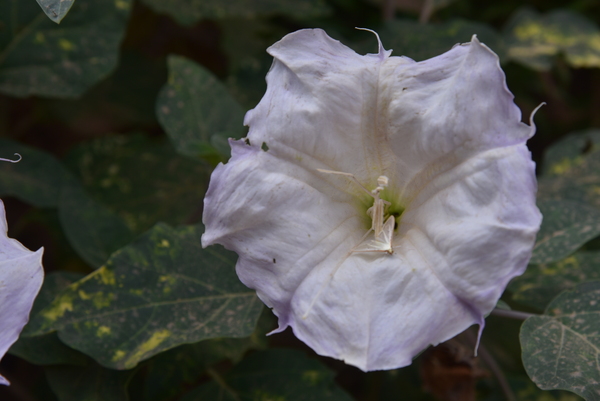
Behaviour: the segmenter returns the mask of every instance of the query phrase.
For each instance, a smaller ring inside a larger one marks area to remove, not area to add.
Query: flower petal
[[[42,285],[44,274],[41,262],[43,251],[43,247],[35,252],[31,252],[17,241],[7,237],[7,227],[4,206],[0,199],[0,338],[0,358],[5,354],[12,344],[16,342],[22,329],[28,321],[33,302]],[[9,385],[9,381],[0,375],[0,384]]]
[[[536,185],[533,162],[524,144],[534,129],[520,122],[520,114],[506,85],[496,55],[474,38],[470,44],[461,45],[436,58],[419,63],[403,57],[391,57],[382,48],[377,55],[360,56],[318,30],[304,30],[288,35],[268,50],[276,59],[267,77],[268,91],[257,107],[248,113],[244,122],[251,127],[247,140],[232,142],[232,159],[215,169],[205,200],[203,246],[219,243],[239,254],[237,274],[279,316],[279,331],[291,326],[297,336],[320,354],[341,359],[364,370],[389,369],[409,365],[413,357],[426,346],[449,339],[473,324],[483,325],[483,318],[494,306],[509,279],[525,270],[541,219],[535,204]],[[382,197],[391,203],[389,212],[403,210],[392,240],[394,254],[355,252],[372,224],[366,212],[375,200],[365,192],[374,189],[381,174],[390,178]],[[365,191],[348,176],[320,172],[317,168],[353,174]],[[267,143],[268,151],[261,150],[262,143]]]

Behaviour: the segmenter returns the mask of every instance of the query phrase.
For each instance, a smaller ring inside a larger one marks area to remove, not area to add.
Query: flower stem
[[[530,317],[535,316],[537,316],[537,314],[528,313],[519,311],[508,310],[504,309],[495,308],[491,313],[493,315],[521,320],[525,320]]]

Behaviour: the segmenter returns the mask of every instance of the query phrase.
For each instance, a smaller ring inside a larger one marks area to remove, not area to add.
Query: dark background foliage
[[[542,358],[528,356],[552,345],[533,341],[537,329],[547,323],[591,336],[598,323],[584,329],[560,317],[556,308],[572,308],[572,314],[592,312],[573,307],[573,299],[598,299],[599,288],[580,284],[600,277],[600,156],[600,1],[518,0],[489,1],[461,0],[68,0],[3,0],[0,10],[0,158],[21,153],[24,162],[0,165],[0,194],[5,202],[10,236],[32,249],[45,248],[44,263],[47,279],[21,339],[2,360],[0,371],[13,385],[0,389],[0,400],[118,400],[145,401],[238,400],[576,400],[598,400],[598,368],[583,369],[573,357],[563,376],[579,372],[585,378],[577,382],[546,378],[540,360],[552,362],[552,352]],[[275,319],[233,275],[235,256],[219,248],[200,250],[202,201],[212,167],[228,157],[227,137],[244,137],[243,116],[262,96],[271,59],[264,50],[290,31],[318,26],[362,54],[377,50],[373,37],[353,27],[374,28],[394,54],[421,60],[440,54],[475,34],[499,55],[508,83],[527,124],[531,111],[543,101],[547,104],[536,114],[537,135],[528,142],[540,176],[539,206],[545,217],[529,272],[509,285],[504,306],[544,315],[528,320],[521,333],[523,360],[519,343],[520,321],[489,316],[478,360],[471,355],[475,332],[467,332],[444,345],[424,351],[412,366],[399,370],[364,373],[339,361],[318,357],[288,331],[265,338],[275,326]],[[576,353],[597,358],[597,342],[558,342]],[[206,314],[226,311],[208,326]],[[538,387],[573,391],[541,391]]]

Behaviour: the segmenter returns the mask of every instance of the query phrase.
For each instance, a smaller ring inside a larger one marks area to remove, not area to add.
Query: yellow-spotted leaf
[[[545,151],[542,166],[542,175],[547,178],[556,177],[567,175],[573,170],[577,170],[580,166],[584,164],[588,155],[600,150],[600,129],[589,129],[569,134],[564,138],[556,142]]]
[[[219,248],[202,249],[200,243],[203,226],[190,226],[174,228],[160,223],[129,245],[114,253],[105,266],[70,286],[58,295],[52,303],[32,318],[26,334],[30,336],[56,331],[62,341],[92,357],[103,366],[119,369],[132,368],[140,361],[178,345],[219,337],[244,337],[251,334],[263,306],[254,293],[239,282],[234,272],[235,254]]]
[[[530,265],[524,274],[514,279],[509,285],[509,289],[512,293],[512,299],[520,303],[531,306],[541,310],[545,309],[549,302],[562,291],[573,288],[577,285],[590,280],[600,280],[600,251],[579,251],[561,260],[546,264]]]
[[[576,67],[600,67],[600,31],[594,23],[582,15],[571,11],[558,9],[546,14],[542,15],[529,8],[524,8],[517,11],[504,28],[504,37],[509,58],[537,70],[548,70],[552,65],[553,58],[560,53],[564,54],[568,63]]]
[[[0,4],[0,31],[0,92],[11,96],[24,97],[35,95],[62,98],[75,98],[110,73],[117,65],[119,47],[124,34],[131,7],[132,0],[77,0],[70,9],[69,16],[59,25],[51,21],[34,1],[2,0]],[[63,10],[44,9],[59,18]],[[55,4],[56,1],[43,0],[41,5]]]
[[[600,399],[600,368],[598,363],[600,356],[600,338],[598,334],[600,330],[600,282],[594,281],[579,285],[575,289],[563,292],[549,304],[544,315],[529,317],[522,326],[520,335],[523,363],[530,378],[542,389],[562,389],[574,392],[589,401]]]
[[[569,255],[588,241],[600,235],[600,210],[582,203],[568,200],[544,200],[537,203],[543,215],[543,219],[530,262],[534,264],[543,264],[559,260]]]

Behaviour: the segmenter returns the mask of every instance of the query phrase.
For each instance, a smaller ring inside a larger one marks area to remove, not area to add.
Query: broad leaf
[[[568,10],[555,10],[545,15],[541,15],[527,7],[516,12],[505,27],[504,34],[509,58],[537,70],[548,70],[552,65],[553,57],[559,53],[564,53],[569,64],[575,67],[600,67],[600,32],[594,23],[582,15]]]
[[[40,365],[70,364],[77,365],[85,365],[87,358],[82,354],[66,346],[60,341],[55,333],[50,333],[45,335],[36,337],[29,337],[21,336],[17,342],[10,348],[9,353],[24,359],[33,364]],[[31,316],[36,315],[54,299],[58,293],[70,285],[83,277],[83,274],[63,272],[56,272],[46,276],[44,282],[32,308]]]
[[[104,137],[77,147],[68,155],[67,164],[80,175],[86,193],[92,198],[120,217],[133,233],[140,234],[159,222],[178,224],[198,221],[201,216],[202,204],[208,173],[208,164],[178,155],[166,140],[152,140],[140,135]]]
[[[19,163],[10,163],[4,162],[0,163],[0,196],[14,196],[37,207],[56,207],[59,202],[60,191],[65,182],[71,179],[70,174],[56,158],[49,154],[6,139],[0,139],[0,157],[7,158],[14,158],[13,153],[18,153],[23,157]]]
[[[13,96],[24,97],[31,95],[65,98],[78,97],[91,86],[109,74],[117,64],[119,47],[123,37],[131,6],[131,0],[77,0],[69,12],[69,17],[60,25],[53,24],[32,0],[3,0],[0,4],[0,25],[7,28],[0,31],[0,92]]]
[[[150,360],[146,372],[144,392],[146,401],[159,401],[167,399],[173,399],[182,393],[182,389],[195,385],[210,366],[224,359],[228,359],[234,363],[239,362],[244,354],[251,349],[264,349],[267,345],[267,333],[277,327],[276,321],[270,309],[265,307],[254,331],[250,337],[237,339],[231,338],[221,338],[206,340],[193,344],[186,344],[159,354]]]
[[[242,285],[234,272],[235,254],[216,247],[201,249],[200,237],[204,227],[194,226],[175,228],[160,223],[131,244],[115,253],[103,267],[67,288],[46,308],[33,318],[28,328],[27,335],[38,335],[57,330],[61,341],[91,356],[104,366],[119,369],[132,368],[140,361],[178,345],[218,337],[244,337],[252,333],[262,306],[255,293]]]
[[[190,25],[201,19],[216,19],[236,17],[251,18],[261,15],[270,15],[279,14],[295,18],[321,16],[328,13],[329,9],[324,0],[254,0],[250,2],[246,0],[229,0],[225,2],[218,2],[202,0],[173,0],[169,1],[153,0],[142,0],[149,6],[158,12],[169,14],[179,23],[185,25]]]
[[[530,265],[523,275],[514,279],[508,287],[513,294],[513,300],[523,304],[544,310],[550,301],[562,291],[573,288],[577,285],[589,280],[600,280],[600,252],[577,252],[564,259],[550,264]]]
[[[537,264],[544,264],[559,260],[567,256],[591,239],[600,235],[600,210],[585,205],[577,202],[556,200],[538,201],[538,206],[543,215],[543,222],[537,237],[530,263]]]
[[[600,210],[600,198],[599,194],[600,182],[600,147],[594,144],[598,137],[584,134],[558,142],[550,156],[554,158],[559,146],[564,145],[565,149],[570,149],[580,147],[579,156],[562,158],[560,164],[553,163],[553,174],[538,180],[538,200],[557,199],[569,200],[587,204]],[[566,151],[571,155],[575,153],[575,149]],[[575,141],[571,144],[571,140]]]
[[[423,24],[410,20],[396,20],[388,22],[379,33],[383,44],[386,49],[392,49],[395,56],[405,55],[417,61],[424,60],[438,55],[449,50],[458,43],[470,42],[473,35],[477,35],[478,39],[487,45],[502,58],[504,50],[499,36],[492,28],[484,24],[457,19],[441,24]],[[376,53],[376,44],[370,37],[369,47],[361,46],[362,52]]]
[[[60,23],[61,21],[66,15],[70,9],[73,4],[74,0],[36,0],[44,12],[53,22]]]
[[[87,367],[83,368],[78,366],[58,366],[46,368],[46,377],[49,384],[59,401],[129,401],[127,385],[133,374],[133,371],[127,372],[117,371],[104,368],[94,363],[90,363]]]
[[[232,95],[242,106],[245,111],[254,108],[259,102],[266,90],[266,82],[265,77],[273,62],[273,58],[265,50],[288,33],[282,26],[278,25],[271,20],[261,19],[225,19],[219,21],[219,26],[222,37],[222,48],[228,59],[228,76],[226,80],[227,88]],[[241,30],[244,34],[240,35]]]
[[[169,70],[169,81],[161,90],[157,101],[156,110],[159,120],[178,152],[187,156],[206,158],[226,158],[229,154],[228,138],[240,138],[245,131],[243,124],[244,111],[238,103],[231,97],[226,88],[212,73],[191,61],[178,56],[170,56],[168,60]]]
[[[129,243],[135,237],[124,220],[113,212],[89,197],[77,182],[71,182],[63,187],[59,208],[60,221],[65,234],[71,245],[84,260],[91,266],[95,268],[101,267],[113,252]]]
[[[301,351],[286,349],[271,349],[266,351],[253,353],[230,371],[224,378],[224,382],[212,382],[199,387],[183,397],[181,401],[211,400],[234,401],[274,400],[301,401],[317,400],[322,401],[351,401],[350,397],[334,383],[334,374],[315,359],[310,359]]]
[[[570,171],[584,164],[587,155],[600,150],[600,130],[596,129],[590,129],[584,131],[573,133],[560,140],[555,143],[545,151],[542,166],[542,174],[547,177],[559,177],[565,175],[569,175]]]
[[[581,284],[572,291],[565,291],[552,301],[543,316],[535,316],[526,320],[522,327],[520,337],[523,355],[523,362],[529,376],[541,389],[563,389],[575,392],[588,400],[598,400],[600,392],[600,368],[598,362],[600,355],[600,338],[597,334],[600,330],[600,281]]]

